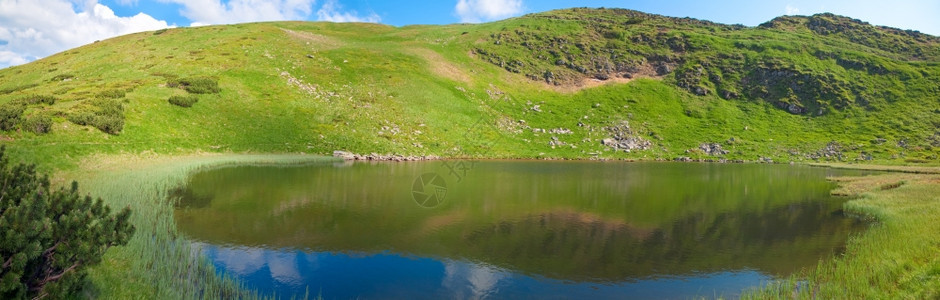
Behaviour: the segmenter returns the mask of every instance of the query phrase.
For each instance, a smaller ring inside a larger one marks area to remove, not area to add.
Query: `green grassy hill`
[[[877,26],[839,16],[780,17],[754,28],[613,9],[573,9],[547,12],[487,24],[395,27],[371,24],[277,22],[172,29],[133,34],[102,41],[0,71],[0,138],[15,156],[53,168],[72,168],[74,159],[97,153],[285,152],[330,153],[334,150],[452,157],[698,159],[756,160],[767,157],[779,162],[824,160],[937,163],[940,145],[940,37]]]

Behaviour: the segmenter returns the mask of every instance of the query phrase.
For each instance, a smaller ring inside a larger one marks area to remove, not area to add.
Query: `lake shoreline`
[[[81,160],[77,167],[55,172],[51,179],[55,184],[64,186],[68,182],[77,181],[82,192],[104,199],[105,203],[113,208],[128,207],[132,209],[131,221],[137,228],[137,232],[125,247],[113,247],[106,252],[101,263],[88,269],[88,285],[84,294],[91,298],[114,299],[133,299],[145,294],[160,299],[214,298],[267,299],[228,276],[219,273],[200,255],[194,255],[192,242],[178,233],[173,215],[173,203],[166,200],[170,190],[183,184],[192,173],[215,168],[241,165],[292,166],[342,162],[334,158],[323,156],[288,154],[239,154],[195,153],[184,155],[164,155],[149,153],[145,154],[94,155]]]
[[[846,212],[873,221],[869,229],[850,240],[844,255],[821,263],[815,268],[763,287],[745,295],[744,299],[791,299],[795,298],[850,299],[874,299],[897,298],[932,299],[940,296],[940,259],[936,255],[940,241],[940,219],[936,218],[940,210],[940,174],[934,169],[905,169],[894,166],[847,166],[838,164],[825,167],[890,171],[884,174],[856,177],[837,177],[829,179],[840,184],[831,194],[848,196],[854,198],[843,205]]]
[[[340,150],[333,151],[332,157],[348,161],[377,161],[400,162],[450,160],[508,160],[531,161],[599,161],[646,162],[650,161],[661,162],[725,163],[744,164],[795,164],[836,168],[881,171],[891,171],[911,173],[940,173],[940,167],[922,167],[892,166],[886,165],[817,161],[796,161],[780,162],[767,158],[762,157],[756,160],[734,160],[722,158],[693,158],[681,156],[672,159],[656,158],[613,158],[593,156],[589,157],[488,157],[462,156],[415,155],[401,154],[381,154],[373,152],[368,154],[361,154]]]
[[[844,193],[859,197],[844,204],[847,211],[871,218],[879,224],[853,239],[847,247],[846,254],[829,263],[820,264],[816,270],[801,274],[745,295],[760,298],[769,297],[790,298],[795,293],[799,296],[811,291],[798,287],[807,277],[812,284],[824,290],[829,289],[835,290],[852,289],[856,295],[866,296],[895,294],[877,294],[879,290],[850,285],[867,272],[859,266],[871,265],[871,255],[859,257],[858,252],[882,250],[889,253],[891,244],[905,245],[911,243],[897,240],[885,245],[883,241],[869,241],[873,231],[878,230],[878,237],[900,235],[903,231],[883,225],[904,217],[886,216],[885,210],[902,211],[906,206],[890,207],[894,204],[889,201],[893,194],[915,187],[930,190],[921,201],[940,194],[940,178],[932,167],[903,167],[874,165],[818,164],[796,164],[818,167],[863,169],[889,172],[883,175],[865,176],[886,181],[906,181],[897,188],[880,190],[881,185],[869,184],[866,190],[853,185],[855,189]],[[65,181],[78,180],[82,185],[83,190],[95,196],[101,196],[113,206],[123,204],[136,206],[149,202],[149,206],[154,205],[152,192],[142,193],[129,193],[139,196],[115,202],[119,195],[128,195],[127,189],[132,186],[141,190],[167,189],[195,171],[214,167],[248,164],[293,166],[307,163],[340,162],[344,160],[331,157],[307,154],[236,154],[195,153],[186,155],[127,154],[117,155],[96,155],[85,159],[74,169],[57,171],[54,177],[59,184]],[[154,274],[147,276],[121,265],[143,265],[140,254],[118,253],[114,252],[134,252],[129,249],[109,251],[104,263],[90,272],[90,279],[98,294],[105,297],[127,295],[128,290],[153,290],[154,295],[184,295],[211,286],[211,290],[220,295],[247,295],[255,292],[245,290],[230,278],[221,277],[212,272],[202,271],[203,278],[190,284],[183,283],[167,284],[161,287],[147,287],[153,276],[172,277],[181,275],[172,269],[185,270],[184,266],[177,268],[160,268],[165,275]],[[110,186],[117,182],[129,180],[127,174],[145,175],[148,187],[128,185],[118,187]],[[940,221],[917,218],[924,227],[940,229]],[[940,266],[939,262],[916,258],[919,266]],[[936,290],[912,288],[901,291],[916,293],[922,291],[935,296]],[[911,168],[925,174],[902,173],[904,168]],[[173,180],[158,178],[161,174],[172,174]],[[657,161],[653,160],[611,160],[623,162]],[[157,218],[165,222],[174,222],[170,216]],[[516,161],[542,161],[539,159],[508,159]],[[144,251],[148,246],[138,245],[134,251]],[[842,187],[851,179],[837,179]],[[135,214],[145,214],[145,209],[135,208]],[[115,278],[129,278],[122,285]],[[939,209],[940,204],[933,204],[930,209]],[[175,236],[175,232],[162,233],[162,235]],[[171,245],[161,245],[153,249],[162,249]],[[850,273],[834,275],[847,269]],[[467,158],[446,158],[446,160],[459,160]],[[178,284],[189,285],[181,290]],[[167,239],[178,244],[177,238]],[[183,265],[192,260],[180,260]],[[940,244],[940,236],[933,240]],[[885,185],[892,185],[897,182],[889,182]],[[487,160],[506,160],[496,158]],[[893,276],[902,276],[903,272]]]

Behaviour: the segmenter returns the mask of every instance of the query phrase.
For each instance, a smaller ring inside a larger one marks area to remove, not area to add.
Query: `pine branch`
[[[63,276],[68,272],[80,266],[82,262],[77,262],[67,268],[60,273],[52,276],[47,277],[41,281],[40,282],[40,286],[43,286],[48,283],[59,279]]]
[[[48,258],[46,259],[51,258],[51,256],[59,245],[63,242],[62,241],[58,241],[56,244],[49,248],[43,251],[42,256]]]
[[[44,298],[49,295],[48,294],[48,293],[43,292],[41,293],[35,297],[30,300],[39,300]]]
[[[45,285],[51,282],[55,281],[59,279],[67,273],[73,270],[81,265],[83,263],[80,261],[73,264],[67,268],[62,271],[58,274],[50,276],[51,270],[47,270],[47,276],[31,287],[30,286],[30,291],[35,292],[41,292]]]
[[[9,268],[13,261],[13,256],[11,256],[8,260],[3,263],[1,267],[0,265],[0,269],[5,269]]]

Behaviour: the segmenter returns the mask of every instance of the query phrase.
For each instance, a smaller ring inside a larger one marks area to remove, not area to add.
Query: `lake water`
[[[180,231],[195,243],[219,270],[244,280],[249,287],[283,296],[309,293],[329,299],[552,298],[620,299],[625,298],[682,299],[698,296],[736,297],[744,290],[816,265],[818,261],[840,253],[850,235],[864,228],[864,224],[841,213],[843,199],[828,195],[834,185],[826,180],[826,176],[856,175],[860,172],[799,166],[735,164],[506,161],[439,161],[408,163],[341,163],[294,167],[241,166],[209,170],[193,175],[187,184],[171,192],[178,204],[174,215]]]

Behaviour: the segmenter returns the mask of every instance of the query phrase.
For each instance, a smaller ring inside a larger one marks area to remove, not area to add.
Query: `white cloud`
[[[442,286],[451,290],[455,293],[451,298],[472,299],[483,299],[492,294],[493,290],[498,286],[500,281],[507,277],[506,273],[496,268],[490,267],[483,264],[444,260],[445,276],[441,283]]]
[[[184,7],[180,12],[182,16],[199,25],[212,25],[252,22],[289,20],[300,20],[307,19],[312,13],[315,0],[230,0],[224,3],[220,0],[161,0],[161,1],[177,3]]]
[[[219,247],[207,244],[198,244],[205,248],[204,253],[211,259],[217,263],[223,265],[226,270],[235,274],[243,276],[247,276],[261,269],[266,263],[266,254],[264,249],[249,247],[236,247],[232,248],[224,247]]]
[[[21,64],[62,51],[99,40],[130,33],[167,28],[169,24],[142,13],[129,17],[119,17],[108,7],[99,3],[95,0],[87,0],[82,2],[66,0],[2,0],[0,4],[0,68]]]
[[[166,2],[173,2],[183,6],[180,14],[191,21],[191,26],[196,26],[226,24],[268,21],[297,20],[308,20],[313,15],[316,0],[230,0],[226,1],[220,0],[160,0]],[[323,4],[316,12],[316,17],[321,21],[344,22],[378,22],[382,19],[374,13],[366,16],[360,16],[354,12],[342,11],[340,6],[335,0],[331,0]]]
[[[15,53],[11,51],[0,51],[0,68],[7,66],[10,66],[24,64],[28,62],[27,58],[19,54]]]
[[[789,4],[787,4],[785,8],[785,11],[786,15],[798,15],[800,12],[800,10],[796,7]]]
[[[461,22],[472,23],[502,19],[520,14],[523,8],[522,0],[458,0],[455,10]]]
[[[266,264],[268,267],[271,277],[276,281],[283,284],[294,286],[301,286],[304,282],[304,277],[297,268],[298,262],[297,252],[287,251],[276,251],[266,250],[265,253]]]
[[[346,12],[340,11],[342,7],[334,0],[332,0],[325,3],[317,12],[318,21],[341,22],[360,22],[377,23],[381,21],[381,19],[377,14],[373,13],[367,16],[361,17],[356,12]]]

